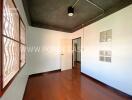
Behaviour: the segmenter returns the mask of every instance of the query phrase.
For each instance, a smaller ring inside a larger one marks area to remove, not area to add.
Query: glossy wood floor
[[[38,75],[34,77],[30,77],[28,82],[27,86],[23,100],[131,100],[119,95],[118,95],[112,91],[105,87],[93,81],[85,76],[81,74],[80,75],[80,71],[79,64],[78,66],[74,66],[76,67],[72,70],[68,70],[66,71],[53,73],[45,74]]]

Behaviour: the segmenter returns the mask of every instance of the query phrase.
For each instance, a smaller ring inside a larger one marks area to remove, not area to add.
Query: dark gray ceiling
[[[74,16],[70,17],[67,14],[67,9],[68,7],[73,5],[77,0],[23,0],[23,3],[28,20],[29,24],[32,26],[43,28],[44,28],[61,31],[69,32],[73,32],[79,29],[96,21],[121,9],[131,4],[132,4],[132,0],[89,0],[90,2],[89,2],[86,0],[80,0],[75,7],[75,12]],[[90,3],[91,1],[93,3]],[[83,27],[82,25],[83,23]]]

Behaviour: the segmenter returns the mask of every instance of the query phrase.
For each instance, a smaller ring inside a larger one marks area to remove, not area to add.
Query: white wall
[[[25,87],[27,82],[28,74],[28,68],[26,64],[23,69],[21,71],[17,76],[13,82],[9,87],[4,94],[0,99],[1,100],[22,100],[25,89]],[[22,18],[26,25],[27,29],[27,35],[28,33],[28,27],[26,18],[23,7],[22,2],[21,0],[15,0],[15,2],[17,6]]]
[[[76,38],[82,36],[82,54],[81,61],[82,59],[81,67],[81,71],[86,74],[100,81],[113,87],[126,93],[130,95],[132,95],[132,44],[131,46],[132,40],[132,20],[131,22],[132,14],[132,5],[129,6],[105,18],[86,27],[85,26],[84,40],[83,38],[82,29],[76,32],[71,35],[69,35],[71,39],[72,38]],[[103,45],[99,43],[99,36],[101,31],[110,30],[108,29],[112,29],[113,36],[112,37],[112,46],[108,45],[109,46],[103,46]],[[112,62],[110,63],[100,62],[99,59],[99,50],[103,48],[104,49],[111,49],[112,51]]]
[[[40,28],[30,27],[30,31],[28,35],[28,41],[27,41],[29,45],[29,49],[33,47],[34,47],[34,49],[31,53],[31,51],[29,51],[29,59],[30,65],[29,63],[30,69],[30,74],[46,72],[47,71],[57,70],[61,68],[61,61],[60,63],[61,59],[61,41],[65,33],[64,32],[60,32],[51,30],[43,29]],[[37,52],[33,51],[37,48],[35,47],[39,48]],[[68,34],[67,32],[66,34]]]

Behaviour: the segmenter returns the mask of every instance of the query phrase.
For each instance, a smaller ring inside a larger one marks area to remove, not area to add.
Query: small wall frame
[[[112,58],[112,52],[109,50],[101,50],[99,53],[99,60],[103,62],[111,62]]]
[[[112,29],[106,31],[100,32],[100,40],[101,44],[103,42],[112,42]]]

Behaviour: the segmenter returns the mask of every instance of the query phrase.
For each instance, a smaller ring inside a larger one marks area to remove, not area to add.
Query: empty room
[[[0,100],[132,100],[132,0],[0,0]]]

